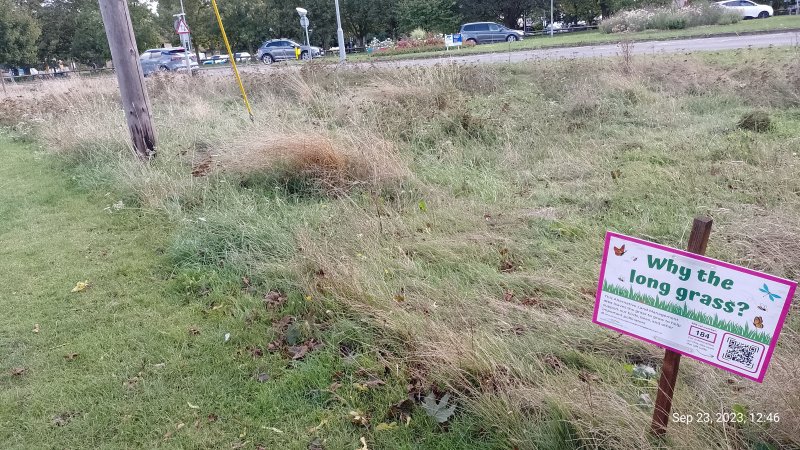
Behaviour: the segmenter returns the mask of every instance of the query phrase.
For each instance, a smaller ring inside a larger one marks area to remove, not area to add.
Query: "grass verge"
[[[176,226],[161,213],[124,204],[118,190],[86,192],[75,183],[81,176],[0,130],[3,164],[0,168],[0,268],[4,281],[0,294],[0,351],[3,355],[0,378],[0,439],[5,449],[24,448],[358,448],[361,436],[374,448],[496,448],[500,443],[468,414],[460,414],[445,431],[414,406],[394,413],[391,406],[408,397],[406,367],[386,352],[381,356],[370,352],[380,338],[357,318],[316,308],[302,296],[290,291],[266,307],[260,296],[224,271],[186,270],[176,272],[166,255]],[[326,344],[292,360],[289,343],[302,347],[309,335]],[[351,424],[349,411],[357,411],[370,421],[368,426]],[[70,292],[77,282],[88,280],[90,286],[81,292]],[[387,430],[374,431],[380,422],[401,422]],[[399,417],[403,413],[412,419],[407,425]],[[292,332],[298,341],[284,342]],[[275,351],[267,349],[270,342],[281,348]]]
[[[410,393],[453,393],[459,406],[449,430],[432,425],[417,446],[551,448],[683,448],[688,441],[700,448],[794,448],[800,423],[799,367],[800,329],[792,309],[763,385],[751,383],[695,361],[685,361],[673,406],[676,413],[724,411],[779,412],[781,422],[769,424],[672,423],[666,443],[652,442],[647,436],[656,386],[634,378],[626,368],[639,363],[659,367],[661,350],[590,324],[604,235],[608,229],[677,247],[684,245],[693,215],[712,215],[716,225],[708,251],[711,256],[792,279],[800,274],[800,185],[797,177],[800,107],[797,49],[785,48],[702,54],[543,62],[493,67],[457,66],[384,70],[311,66],[243,76],[258,117],[253,125],[242,110],[236,87],[215,77],[154,77],[148,80],[160,142],[158,159],[146,168],[131,160],[114,84],[102,80],[15,87],[6,118],[16,131],[44,141],[70,168],[74,183],[94,193],[115,189],[126,205],[162,214],[176,228],[164,246],[166,265],[187,307],[222,315],[255,333],[230,332],[244,355],[259,347],[267,356],[227,360],[218,370],[244,364],[249,378],[264,360],[287,362],[303,348],[345,366],[353,349],[369,357],[368,373],[384,377],[397,396],[353,386],[370,381],[363,373],[347,380],[372,425],[353,429],[338,399],[328,433],[351,445],[360,431],[380,440],[379,421],[392,420],[384,410]],[[283,291],[291,301],[278,312],[228,298],[247,286],[257,294]],[[745,130],[737,125],[756,110],[770,117],[769,129]],[[283,394],[317,399],[313,380],[298,380]],[[358,330],[334,334],[328,311]],[[391,434],[377,448],[404,441]],[[261,411],[244,411],[245,420],[257,420]],[[291,420],[304,421],[302,413],[287,413]],[[286,314],[298,319],[281,325]]]

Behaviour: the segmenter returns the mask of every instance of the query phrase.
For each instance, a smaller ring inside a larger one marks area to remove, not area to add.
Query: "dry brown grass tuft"
[[[275,136],[249,136],[224,147],[220,153],[212,157],[220,171],[245,176],[274,173],[280,175],[302,176],[311,180],[323,187],[337,189],[345,189],[357,186],[382,187],[398,183],[409,176],[410,172],[391,143],[373,136],[339,135],[326,135],[318,133],[292,132]]]

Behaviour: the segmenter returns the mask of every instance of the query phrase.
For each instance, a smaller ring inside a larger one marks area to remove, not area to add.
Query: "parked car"
[[[247,52],[242,52],[238,53],[234,53],[234,58],[237,63],[248,62],[251,60],[252,56]]]
[[[307,60],[324,56],[324,52],[321,48],[313,46],[307,46],[299,44],[289,39],[273,39],[263,43],[256,53],[256,59],[261,61],[265,64],[270,64],[277,61],[296,59],[296,49],[300,49],[300,59]]]
[[[203,65],[212,65],[225,64],[229,62],[229,56],[227,55],[213,55],[212,57],[207,59],[203,61],[202,62]]]
[[[502,25],[492,22],[476,22],[462,25],[460,31],[463,42],[471,42],[475,44],[481,44],[507,41],[509,42],[522,40],[524,35],[522,31],[510,29]]]
[[[774,15],[774,11],[771,6],[758,4],[748,0],[731,0],[727,1],[722,1],[715,3],[723,8],[736,10],[744,19],[757,18],[767,18]]]
[[[186,53],[185,49],[181,47],[169,48],[149,49],[139,56],[144,76],[157,71],[187,71],[186,60]],[[193,71],[199,68],[195,54],[190,56],[190,66]]]

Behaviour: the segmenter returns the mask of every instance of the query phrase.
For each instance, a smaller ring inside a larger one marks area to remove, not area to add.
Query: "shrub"
[[[425,39],[427,34],[425,30],[421,28],[415,28],[410,34],[411,39],[417,40],[421,40]]]
[[[629,31],[634,32],[650,29],[670,30],[687,28],[705,25],[726,25],[738,22],[741,17],[735,12],[726,10],[714,4],[706,3],[702,3],[681,8],[665,7],[639,9],[623,11],[601,22],[599,27],[602,32],[609,33],[625,32]]]

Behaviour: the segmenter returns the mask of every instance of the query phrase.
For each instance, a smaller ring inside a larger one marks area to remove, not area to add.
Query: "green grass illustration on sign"
[[[697,311],[688,308],[685,302],[682,307],[674,303],[667,302],[655,297],[637,292],[630,288],[610,283],[604,280],[603,287],[603,291],[672,313],[685,318],[717,328],[749,339],[769,345],[772,338],[771,334],[751,329],[747,324],[743,326],[738,323],[726,320]]]

